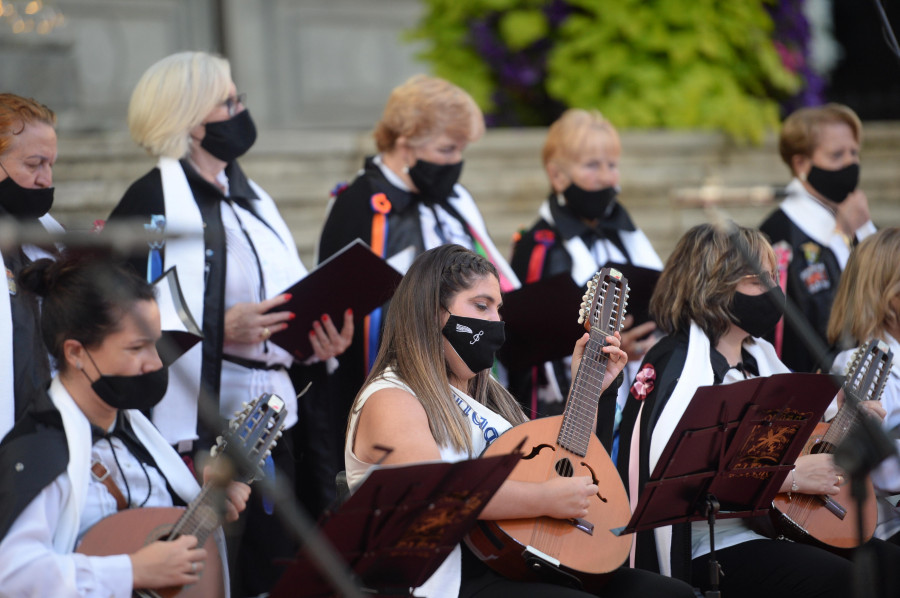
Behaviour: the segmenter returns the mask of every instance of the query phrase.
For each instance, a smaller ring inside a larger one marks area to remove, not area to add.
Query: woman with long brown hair
[[[516,401],[490,373],[495,352],[505,339],[499,313],[502,299],[497,271],[488,260],[458,245],[446,245],[425,252],[414,262],[395,293],[387,315],[381,347],[372,370],[351,411],[345,448],[346,473],[351,489],[358,485],[374,463],[403,464],[437,460],[452,461],[474,458],[511,426],[526,420]],[[482,519],[533,518],[543,516],[563,519],[585,517],[589,498],[599,489],[588,476],[578,476],[537,483],[506,481],[481,514]],[[454,596],[586,596],[583,592],[550,584],[513,582],[491,571],[466,549],[458,547],[424,585],[416,590],[416,595],[433,597]],[[651,595],[658,596],[694,596],[690,588],[680,582],[622,568],[612,575],[601,596]],[[608,389],[627,361],[618,336],[606,338],[609,363],[601,388]],[[572,368],[578,368],[587,341],[587,334],[575,346]],[[385,457],[383,446],[392,449]]]

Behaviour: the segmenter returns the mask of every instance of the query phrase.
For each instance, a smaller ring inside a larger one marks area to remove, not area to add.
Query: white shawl
[[[637,266],[660,271],[663,267],[663,263],[653,248],[648,238],[639,228],[633,231],[620,230],[619,235],[629,255],[625,256],[625,261]],[[598,264],[596,259],[591,250],[580,236],[576,236],[563,242],[572,260],[571,277],[579,286],[584,286],[603,264]],[[552,225],[556,225],[551,213],[548,199],[539,207],[539,216]]]
[[[14,380],[13,341],[11,307],[9,299],[9,292],[4,293],[0,292],[0,398],[0,440],[13,428],[15,416]],[[65,230],[51,215],[45,214],[39,220],[46,230],[51,233],[61,233]],[[27,245],[22,247],[24,253],[33,261],[43,258],[53,257],[40,248],[31,245]],[[0,253],[0,269],[6,278],[6,266]]]
[[[497,249],[489,234],[482,216],[469,192],[461,184],[455,184],[454,189],[455,197],[450,197],[449,202],[475,231],[478,236],[478,240],[488,254],[488,258],[501,274],[501,278],[508,280],[512,287],[500,289],[506,292],[520,287],[521,283],[504,257]]]
[[[845,268],[851,250],[837,230],[836,220],[832,213],[808,192],[801,181],[795,177],[786,188],[788,195],[782,203],[780,208],[796,226],[808,236],[821,245],[829,248],[837,258],[841,271]],[[855,232],[857,239],[861,240],[877,231],[871,219]]]
[[[91,452],[92,442],[90,423],[59,379],[55,377],[50,385],[49,395],[62,417],[69,453],[67,473],[73,488],[61,510],[59,524],[54,532],[53,543],[56,551],[63,554],[73,551],[77,540],[81,515],[85,505],[90,477]],[[123,412],[129,420],[137,437],[152,456],[174,491],[187,503],[200,492],[199,486],[179,456],[146,418],[137,410],[127,410]]]

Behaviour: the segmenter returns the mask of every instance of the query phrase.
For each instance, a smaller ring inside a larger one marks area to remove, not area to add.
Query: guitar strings
[[[567,404],[558,440],[559,445],[577,455],[586,456],[593,431],[592,429],[597,411],[597,402],[602,392],[602,383],[606,373],[608,357],[602,350],[605,345],[605,336],[609,335],[608,331],[616,329],[614,316],[612,312],[601,339],[597,339],[592,335],[585,348],[582,363],[597,363],[597,369],[580,367],[573,382],[571,399]],[[568,528],[571,523],[547,517],[538,518],[533,530],[530,544],[550,556],[555,556],[561,553],[564,536],[561,532]],[[556,474],[555,462],[563,456],[557,456],[551,462],[545,477]],[[612,300],[615,307],[619,305],[618,288],[615,296]]]
[[[875,372],[874,379],[868,381],[868,387],[863,400],[871,400],[876,399],[878,393],[873,382],[883,375],[883,362],[870,354],[861,355],[865,347],[861,347],[852,358],[850,369],[853,374],[848,382],[850,387],[858,393],[863,379],[868,378],[874,366]],[[848,409],[845,403],[833,420],[822,438],[821,443],[824,447],[823,452],[830,454],[833,450],[857,423],[859,418],[857,409]],[[821,502],[823,495],[798,494],[795,498],[792,494],[790,504],[784,512],[792,521],[805,529],[811,517],[822,507]]]

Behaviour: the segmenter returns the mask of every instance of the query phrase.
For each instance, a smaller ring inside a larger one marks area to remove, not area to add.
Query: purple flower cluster
[[[499,23],[502,13],[493,12],[472,20],[469,24],[469,42],[492,72],[496,90],[492,97],[495,109],[485,115],[488,126],[548,125],[566,108],[561,103],[549,98],[542,83],[546,77],[547,56],[554,43],[556,31],[565,20],[574,10],[565,0],[553,0],[543,8],[550,30],[548,36],[519,51],[512,51],[506,46],[499,33]]]
[[[784,116],[802,107],[822,104],[824,100],[825,80],[811,68],[809,62],[811,33],[809,23],[803,12],[804,0],[780,0],[776,4],[768,5],[767,9],[774,23],[773,40],[783,65],[789,70],[802,78],[803,86],[797,94],[781,101],[781,109]]]
[[[547,126],[561,114],[565,106],[547,95],[543,83],[547,75],[547,57],[557,40],[559,29],[569,16],[580,9],[571,5],[565,0],[553,0],[545,4],[543,11],[549,26],[548,35],[521,50],[513,51],[507,46],[498,31],[503,12],[490,12],[469,21],[469,42],[491,71],[495,90],[492,95],[494,109],[484,115],[488,126]],[[823,103],[825,82],[809,65],[810,39],[810,25],[803,11],[804,0],[780,0],[773,4],[767,4],[767,9],[774,23],[773,40],[784,67],[802,77],[803,87],[796,95],[782,100],[781,108],[785,115],[802,106],[817,105]]]

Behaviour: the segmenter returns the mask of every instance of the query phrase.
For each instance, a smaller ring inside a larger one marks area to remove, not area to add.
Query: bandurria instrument
[[[778,494],[773,501],[772,513],[777,529],[789,538],[827,548],[848,549],[859,545],[857,530],[859,506],[851,494],[850,483],[841,487],[838,495],[813,495],[787,492]],[[851,394],[858,400],[879,400],[891,369],[892,353],[885,343],[874,339],[854,354],[844,386],[844,394]],[[856,423],[859,410],[846,401],[831,423],[819,423],[801,454],[832,453]],[[864,542],[872,537],[877,523],[877,505],[871,480],[867,480],[867,499],[862,507]]]
[[[185,535],[197,536],[198,544],[206,549],[207,557],[198,582],[189,586],[167,588],[154,590],[134,589],[133,596],[141,598],[207,598],[225,596],[225,579],[219,552],[212,534],[221,524],[224,511],[224,498],[223,488],[230,479],[207,481],[198,495],[187,507],[149,507],[124,510],[103,519],[87,531],[76,552],[89,555],[102,556],[134,553],[140,548],[157,540],[172,540]],[[212,451],[213,457],[227,450],[244,456],[243,460],[253,464],[253,469],[240,477],[247,484],[262,477],[260,466],[270,453],[281,433],[287,414],[284,402],[280,397],[265,393],[244,407],[229,426],[230,433],[225,437],[220,437]],[[233,447],[227,446],[229,442],[238,443]]]
[[[599,399],[609,356],[601,351],[608,337],[620,329],[624,317],[628,287],[626,279],[616,269],[604,268],[589,281],[578,323],[583,323],[591,334],[572,386],[563,415],[538,419],[515,426],[496,439],[484,452],[483,457],[511,453],[523,441],[523,457],[507,479],[529,482],[542,482],[556,477],[590,476],[599,487],[585,518],[566,520],[550,518],[480,521],[465,540],[472,551],[497,572],[511,579],[549,579],[569,585],[590,587],[602,584],[606,574],[621,566],[629,553],[632,540],[630,535],[616,536],[609,530],[625,526],[632,517],[625,489],[616,468],[594,432]]]

